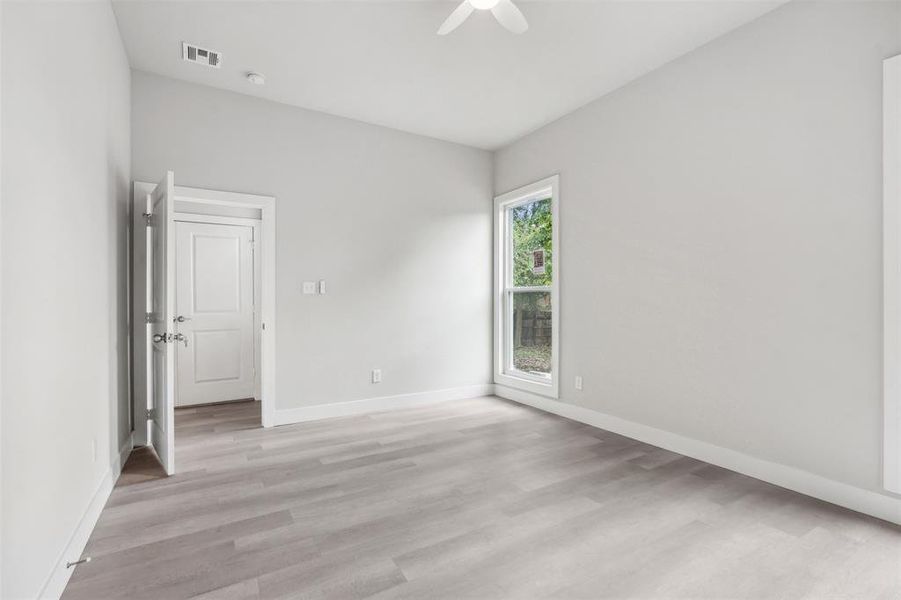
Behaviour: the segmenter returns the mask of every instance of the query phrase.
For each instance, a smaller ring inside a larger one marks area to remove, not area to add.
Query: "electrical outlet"
[[[316,282],[312,281],[304,281],[302,285],[302,290],[303,294],[308,295],[317,294],[317,286]]]
[[[381,383],[382,377],[381,369],[373,369],[371,373],[371,381],[373,384],[377,383]]]
[[[575,376],[574,386],[576,390],[582,391],[583,387],[583,380],[582,376]]]

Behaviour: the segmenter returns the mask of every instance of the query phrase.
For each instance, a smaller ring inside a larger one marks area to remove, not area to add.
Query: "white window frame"
[[[560,308],[559,297],[560,275],[559,210],[559,176],[555,175],[495,197],[494,234],[495,243],[494,252],[494,383],[556,399],[559,393],[559,356]],[[509,284],[512,270],[511,260],[512,252],[510,246],[512,239],[508,235],[509,225],[507,215],[508,208],[551,197],[552,233],[551,267],[553,278],[551,286],[523,287],[512,288]],[[549,291],[551,296],[552,332],[552,351],[550,380],[512,369],[512,342],[511,329],[512,309],[510,305],[513,288],[517,291]]]
[[[884,331],[884,416],[883,485],[886,490],[901,494],[901,55],[884,60],[883,147],[883,167],[884,189],[883,205]]]

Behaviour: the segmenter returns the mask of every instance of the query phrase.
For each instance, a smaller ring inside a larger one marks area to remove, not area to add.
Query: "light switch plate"
[[[318,281],[318,292],[321,296],[322,295],[326,294],[326,281],[323,279]]]
[[[583,387],[583,380],[582,376],[575,376],[574,386],[576,390],[582,391]]]
[[[312,281],[304,281],[302,285],[303,294],[308,295],[316,294],[316,282]]]

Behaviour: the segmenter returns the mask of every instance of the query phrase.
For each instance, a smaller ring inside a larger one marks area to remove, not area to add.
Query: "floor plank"
[[[640,442],[495,398],[483,398],[263,430],[260,426],[259,403],[247,402],[180,409],[176,412],[177,475],[166,479],[149,449],[133,452],[85,550],[93,560],[76,568],[63,599],[138,599],[417,598],[666,598],[901,599],[901,528]]]

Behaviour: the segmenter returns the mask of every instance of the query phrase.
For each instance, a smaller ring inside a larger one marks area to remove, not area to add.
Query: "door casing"
[[[258,371],[263,428],[275,426],[274,416],[276,399],[276,330],[275,296],[276,232],[276,197],[214,190],[175,185],[175,200],[228,207],[259,209],[261,214],[259,224],[260,240],[256,247],[260,286],[257,323],[260,336],[260,363]],[[141,366],[145,364],[146,331],[144,326],[147,283],[144,278],[146,259],[146,232],[143,214],[146,195],[153,190],[156,184],[136,180],[133,184],[133,200],[131,207],[130,281],[129,314],[130,350],[130,387],[135,446],[147,445],[149,438],[146,417],[149,399],[146,393],[146,380]],[[207,222],[226,218],[201,215],[187,215],[188,218],[199,218]]]
[[[183,397],[189,389],[180,378],[190,369],[191,361],[181,353],[194,342],[193,352],[197,351],[197,334],[196,330],[198,315],[192,314],[193,320],[177,325],[177,329],[187,334],[189,345],[182,347],[176,344],[177,399],[176,407],[194,405],[241,398],[252,398],[259,400],[261,396],[259,386],[260,366],[259,362],[260,344],[259,313],[256,309],[260,301],[260,290],[258,254],[253,247],[260,238],[260,220],[230,217],[217,217],[198,214],[179,213],[176,206],[174,217],[176,233],[176,312],[180,315],[187,315],[186,299],[183,277],[192,271],[182,271],[186,266],[182,261],[186,258],[181,255],[186,249],[181,246],[183,239],[180,232],[183,226],[208,226],[219,227],[216,232],[245,231],[251,236],[248,242],[251,246],[247,264],[250,270],[249,282],[251,286],[249,294],[252,319],[249,324],[249,337],[251,362],[249,366],[253,373],[249,389],[245,395],[230,397],[221,397],[222,390],[201,392],[205,400],[195,397],[192,402],[187,396]],[[208,393],[220,399],[206,402]]]

